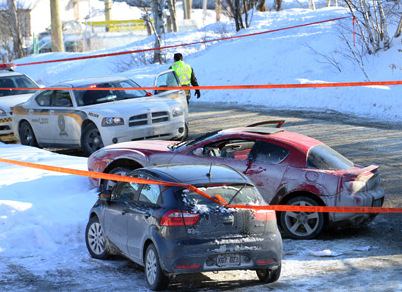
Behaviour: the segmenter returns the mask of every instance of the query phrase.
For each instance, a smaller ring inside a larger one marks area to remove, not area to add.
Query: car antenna
[[[212,163],[210,163],[210,167],[208,173],[205,175],[209,178],[211,178],[211,177]]]

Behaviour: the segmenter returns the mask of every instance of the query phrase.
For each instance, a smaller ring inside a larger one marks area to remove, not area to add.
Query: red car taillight
[[[168,227],[177,226],[191,226],[197,224],[200,219],[200,215],[198,214],[191,213],[186,211],[174,210],[170,210],[163,215],[160,221],[160,225],[163,226],[170,226]]]
[[[269,221],[276,220],[276,215],[275,211],[269,210],[259,210],[254,212],[255,220],[258,221]]]

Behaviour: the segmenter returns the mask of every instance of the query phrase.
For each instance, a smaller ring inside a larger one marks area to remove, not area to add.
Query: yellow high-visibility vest
[[[191,66],[187,64],[182,61],[176,61],[172,66],[172,70],[175,72],[179,79],[180,83],[180,85],[185,86],[190,85],[191,81],[191,76],[192,70]]]

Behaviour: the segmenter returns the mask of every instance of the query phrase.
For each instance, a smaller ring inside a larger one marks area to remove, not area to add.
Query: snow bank
[[[365,81],[365,76],[357,65],[344,55],[347,51],[346,46],[339,38],[341,27],[351,29],[352,21],[348,19],[340,21],[322,24],[243,39],[204,45],[198,45],[165,51],[167,59],[171,61],[174,51],[181,51],[186,59],[194,68],[200,84],[206,85],[331,82],[354,81]],[[391,122],[401,122],[402,86],[391,87],[363,87],[312,89],[296,89],[204,91],[200,102],[219,103],[278,109],[294,109],[310,111],[335,111],[356,116]],[[170,61],[165,65],[141,65],[141,54],[137,54],[92,60],[35,66],[21,67],[17,70],[27,73],[37,80],[47,85],[63,80],[117,74],[129,76],[146,85],[151,85],[155,74],[168,68]],[[279,28],[310,22],[348,15],[345,8],[324,8],[314,11],[298,8],[293,8],[277,12],[254,13],[252,26],[239,34]],[[399,80],[402,75],[402,59],[395,40],[392,48],[375,56],[370,56],[365,59],[365,70],[371,80]],[[166,34],[164,41],[166,45],[189,42],[234,34],[232,23],[224,22],[219,24],[210,24],[199,30]],[[93,52],[88,54],[103,53],[153,47],[153,37],[109,50]],[[75,54],[56,53],[25,58],[18,62],[36,61],[81,55]],[[328,58],[334,59],[336,65],[330,64]]]
[[[51,269],[53,262],[55,266],[58,262],[51,259],[59,255],[63,260],[69,259],[71,251],[78,248],[83,250],[84,230],[89,211],[97,197],[95,190],[90,190],[87,178],[26,168],[0,163],[0,258],[7,258],[21,260],[28,257],[28,262],[37,263],[45,260],[46,266],[37,269]],[[80,169],[86,169],[86,158],[71,157],[52,153],[34,148],[16,145],[7,145],[0,143],[1,158],[6,158]]]

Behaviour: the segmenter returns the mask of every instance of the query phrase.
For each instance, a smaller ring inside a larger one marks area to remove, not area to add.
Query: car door
[[[48,90],[44,91],[35,97],[35,101],[28,110],[27,114],[27,118],[35,134],[36,139],[40,143],[47,143],[51,140],[52,132],[52,127],[50,126],[51,120],[50,122],[51,99],[52,95],[54,94],[54,90]]]
[[[281,146],[263,141],[256,141],[249,155],[248,166],[244,173],[251,179],[265,199],[270,202],[277,192],[286,169],[286,165],[282,163],[289,154],[288,150]]]
[[[177,99],[181,105],[184,110],[185,108],[185,116],[186,122],[188,117],[188,106],[187,101],[186,94],[184,90],[163,90],[164,87],[179,87],[180,85],[179,81],[176,75],[173,70],[162,72],[155,77],[154,86],[161,88],[153,92],[158,97],[164,97],[173,99]]]
[[[160,199],[161,189],[159,185],[149,184],[144,184],[141,188],[138,200],[134,201],[130,206],[130,213],[127,214],[128,222],[128,235],[127,239],[128,251],[130,257],[138,261],[142,261],[142,249],[149,227],[153,222],[154,218],[152,216],[154,210],[159,208],[158,204]],[[146,179],[155,179],[155,178],[147,176]]]
[[[127,235],[128,220],[131,208],[131,202],[136,201],[138,196],[140,185],[133,183],[118,183],[113,190],[110,202],[105,210],[104,217],[104,226],[106,235],[111,242],[118,247],[121,252],[127,255],[128,254],[127,243],[128,238]]]
[[[52,136],[52,143],[59,144],[67,144],[71,145],[80,143],[77,133],[81,132],[78,124],[80,124],[80,119],[78,122],[77,120],[73,105],[72,99],[69,91],[63,90],[58,90],[53,93],[51,97],[51,101],[49,117]]]

